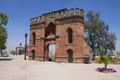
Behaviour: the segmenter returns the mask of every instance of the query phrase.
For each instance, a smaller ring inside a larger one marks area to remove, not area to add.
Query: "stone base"
[[[83,57],[77,57],[73,58],[72,64],[73,63],[83,63],[84,59]],[[58,62],[64,62],[68,63],[68,58],[66,57],[57,57],[55,61]]]
[[[56,57],[55,62],[61,62],[68,63],[68,58],[66,57]],[[84,61],[84,57],[74,57],[72,63],[83,63]],[[40,57],[37,56],[37,58],[36,56],[34,60],[39,61],[49,61],[47,60],[46,60],[42,57],[38,56]],[[32,60],[32,57],[30,55],[28,59],[31,60]]]
[[[66,62],[67,64],[68,61],[66,57],[57,57],[55,61],[58,62]]]
[[[37,56],[37,58],[36,56],[34,60],[39,61],[44,61],[44,58],[39,56]],[[32,56],[28,56],[30,57],[27,59],[32,60]]]
[[[73,63],[83,63],[84,59],[81,57],[79,58],[75,58],[73,59]]]

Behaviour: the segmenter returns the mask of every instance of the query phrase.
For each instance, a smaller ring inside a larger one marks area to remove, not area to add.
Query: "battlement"
[[[61,18],[72,16],[76,16],[74,15],[84,17],[84,10],[82,9],[77,8],[75,9],[73,8],[69,9],[65,8],[63,9],[62,9],[51,12],[43,14],[40,16],[33,18],[30,19],[30,25],[37,24],[43,22],[45,22],[46,17],[51,18],[56,18],[54,19],[58,18],[56,19]]]

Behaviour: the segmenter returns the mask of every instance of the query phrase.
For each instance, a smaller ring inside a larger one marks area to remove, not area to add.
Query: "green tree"
[[[0,27],[4,27],[8,22],[8,18],[6,14],[1,12],[0,13]]]
[[[6,47],[6,46],[7,33],[6,29],[4,27],[7,23],[8,22],[8,18],[6,14],[5,13],[1,13],[0,11],[0,53],[2,53],[2,49],[5,49]]]
[[[85,34],[86,32],[85,38],[88,44],[92,49],[93,59],[95,58],[95,54],[96,56],[99,52],[100,53],[99,56],[100,54],[105,55],[109,49],[110,51],[111,49],[111,51],[115,49],[115,41],[116,39],[115,34],[111,33],[113,34],[108,33],[109,29],[109,25],[107,23],[106,25],[104,21],[100,19],[100,14],[99,12],[95,13],[92,11],[88,11],[87,15],[86,13],[85,28]]]
[[[115,33],[107,33],[104,38],[106,38],[102,41],[103,43],[103,48],[104,52],[103,50],[104,54],[108,53],[108,51],[112,53],[113,55],[113,50],[115,50],[115,44],[116,38]]]
[[[6,49],[6,45],[7,33],[6,29],[2,27],[0,27],[0,53],[2,53],[2,49]]]

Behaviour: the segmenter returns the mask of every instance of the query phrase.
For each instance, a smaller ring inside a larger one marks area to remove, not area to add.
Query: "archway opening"
[[[55,57],[56,49],[56,45],[54,44],[49,44],[48,47],[48,61],[55,61]]]
[[[35,60],[35,50],[33,50],[31,51],[32,55],[32,60]]]
[[[73,62],[73,52],[70,48],[67,52],[68,52],[68,62],[71,63]]]

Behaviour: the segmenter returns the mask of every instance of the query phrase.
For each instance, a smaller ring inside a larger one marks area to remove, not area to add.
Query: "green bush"
[[[105,69],[107,69],[108,63],[109,65],[112,61],[112,59],[107,55],[102,55],[104,56],[100,56],[99,62],[104,64]]]

